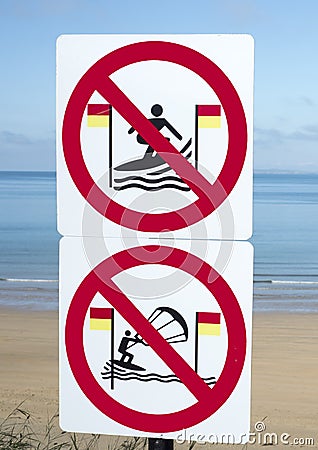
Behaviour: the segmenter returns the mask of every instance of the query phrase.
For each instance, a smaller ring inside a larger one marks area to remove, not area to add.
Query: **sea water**
[[[254,233],[251,241],[255,246],[254,311],[263,311],[318,312],[318,174],[279,174],[265,173],[254,175]],[[0,305],[31,309],[58,309],[58,246],[59,236],[56,230],[56,186],[55,174],[50,172],[0,172]]]
[[[318,312],[318,174],[256,174],[254,178],[254,234],[252,240],[255,247],[254,304],[255,310],[269,311],[273,310],[280,311]]]
[[[57,309],[58,287],[58,246],[59,236],[56,230],[56,182],[54,173],[42,172],[0,172],[0,305],[16,306],[21,308],[50,309]]]

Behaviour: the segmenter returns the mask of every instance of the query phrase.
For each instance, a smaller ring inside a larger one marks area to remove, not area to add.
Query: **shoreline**
[[[310,275],[304,275],[302,280],[263,280],[256,279],[260,276],[254,273],[253,292],[253,312],[257,314],[318,314],[318,281],[308,281]],[[0,278],[0,309],[43,311],[58,312],[58,280],[44,279]]]
[[[35,307],[31,308],[26,305],[21,306],[17,305],[8,304],[4,305],[0,303],[0,315],[5,312],[12,312],[27,314],[54,314],[58,315],[59,313],[58,308],[50,308],[42,309]],[[274,309],[255,309],[255,307],[252,311],[253,315],[260,316],[264,315],[265,316],[269,315],[280,316],[290,315],[292,316],[296,315],[303,316],[318,316],[318,309],[306,310],[302,310]]]
[[[318,314],[270,312],[253,312],[252,380],[251,432],[255,423],[263,420],[268,432],[287,433],[294,437],[312,437],[318,443],[317,426],[317,407],[318,389],[316,381],[318,370]],[[44,311],[22,310],[0,307],[0,356],[3,363],[0,378],[2,393],[0,401],[0,415],[2,419],[22,402],[25,410],[30,412],[40,424],[45,424],[49,418],[58,411],[58,311]]]

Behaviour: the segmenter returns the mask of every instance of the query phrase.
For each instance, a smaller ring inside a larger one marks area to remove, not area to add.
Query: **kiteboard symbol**
[[[118,351],[121,355],[120,359],[116,359],[112,358],[106,362],[101,373],[102,379],[111,381],[111,389],[114,389],[114,378],[122,381],[137,380],[143,382],[158,381],[156,382],[167,383],[175,382],[182,383],[180,379],[174,374],[162,374],[156,373],[132,362],[134,358],[134,354],[129,350],[136,345],[141,344],[146,347],[150,345],[137,333],[132,338],[130,330],[126,330],[119,344]],[[177,311],[170,307],[163,306],[155,309],[148,319],[148,320],[165,339],[168,343],[173,344],[187,342],[189,335],[188,326],[183,316]],[[202,378],[208,385],[216,384],[216,378],[213,376]],[[114,354],[113,348],[110,354]],[[115,345],[112,340],[111,346]],[[113,322],[111,328],[114,328]]]

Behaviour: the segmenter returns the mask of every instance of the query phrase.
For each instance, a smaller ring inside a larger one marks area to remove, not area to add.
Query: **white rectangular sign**
[[[178,238],[248,239],[252,233],[253,52],[253,38],[248,35],[66,35],[59,37],[57,45],[57,155],[58,189],[58,228],[61,235],[74,236],[80,235],[120,237],[168,235],[171,231]]]
[[[80,432],[172,438],[180,441],[189,439],[211,442],[246,443],[249,431],[250,399],[252,288],[253,247],[249,243],[201,240],[166,242],[144,239],[138,241],[126,239],[124,244],[118,239],[83,237],[65,237],[60,241],[60,423],[63,430]]]

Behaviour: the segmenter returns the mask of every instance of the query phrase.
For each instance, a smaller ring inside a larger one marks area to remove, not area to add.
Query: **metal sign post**
[[[148,438],[148,450],[173,450],[174,445],[174,441],[171,439],[152,438]]]

